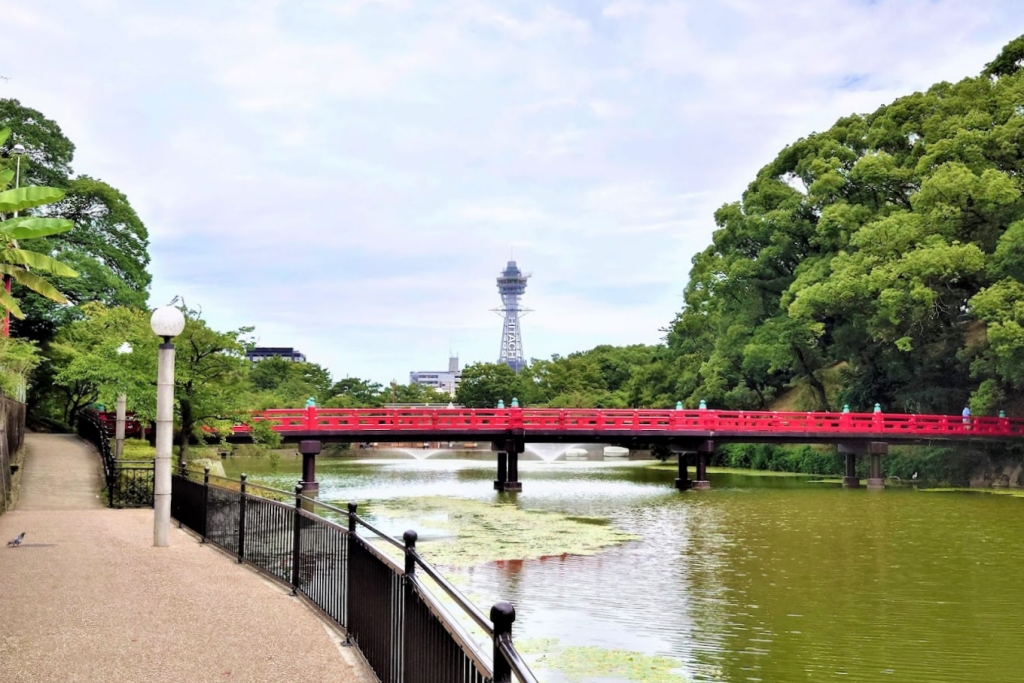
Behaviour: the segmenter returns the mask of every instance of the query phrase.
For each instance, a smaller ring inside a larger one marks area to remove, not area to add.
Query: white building
[[[461,379],[461,372],[459,368],[459,360],[457,356],[449,358],[448,371],[416,371],[410,372],[410,384],[418,384],[428,386],[454,396]]]

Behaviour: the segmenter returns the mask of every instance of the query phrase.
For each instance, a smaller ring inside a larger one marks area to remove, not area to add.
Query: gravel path
[[[27,531],[22,548],[0,547],[0,679],[6,683],[52,682],[167,683],[218,681],[371,683],[374,679],[353,649],[341,647],[339,636],[287,590],[174,527],[168,548],[152,547],[152,510],[112,510],[101,507],[98,457],[87,444],[72,436],[30,434],[20,499],[15,510],[0,516],[0,541]]]

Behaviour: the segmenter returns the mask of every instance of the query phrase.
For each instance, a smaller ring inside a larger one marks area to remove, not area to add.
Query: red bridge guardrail
[[[965,419],[959,416],[898,414],[691,410],[573,409],[474,409],[458,408],[342,409],[308,407],[300,409],[274,409],[254,413],[253,420],[270,422],[276,432],[333,433],[375,434],[394,432],[464,433],[521,430],[527,434],[532,432],[597,433],[603,432],[661,434],[704,432],[803,434],[872,434],[911,437],[1024,437],[1024,418],[976,417]],[[233,430],[239,437],[252,431],[248,425],[236,425]]]

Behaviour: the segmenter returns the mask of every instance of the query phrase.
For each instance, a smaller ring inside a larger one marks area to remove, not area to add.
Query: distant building
[[[246,353],[246,359],[254,363],[259,362],[274,357],[282,358],[287,361],[296,362],[306,362],[306,356],[300,352],[291,347],[255,347]]]
[[[459,368],[459,357],[449,357],[449,366],[447,371],[418,371],[410,372],[410,384],[418,384],[430,387],[454,396],[461,380],[461,372]]]

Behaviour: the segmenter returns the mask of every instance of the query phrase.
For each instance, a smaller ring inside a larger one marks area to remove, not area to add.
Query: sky
[[[407,382],[410,370],[446,369],[450,350],[465,363],[497,360],[501,331],[495,279],[511,255],[531,277],[522,305],[534,310],[522,322],[526,356],[544,358],[608,344],[658,343],[680,307],[692,257],[710,243],[716,207],[737,200],[756,173],[786,145],[851,113],[865,113],[935,82],[973,76],[1024,28],[1018,0],[574,0],[539,2],[476,0],[178,0],[172,3],[155,0],[0,1],[6,31],[0,97],[12,97],[54,119],[77,147],[73,171],[103,179],[126,193],[150,231],[153,307],[180,295],[218,330],[253,326],[260,345],[296,347],[335,375]]]

